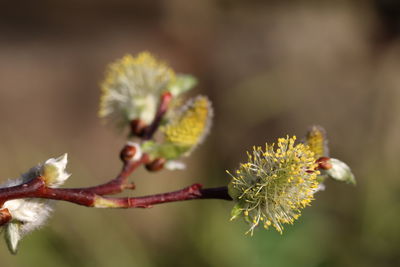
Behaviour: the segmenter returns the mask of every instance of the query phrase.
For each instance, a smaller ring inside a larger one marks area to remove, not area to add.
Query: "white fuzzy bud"
[[[141,159],[143,155],[143,153],[141,147],[138,143],[129,141],[126,144],[127,146],[131,146],[135,148],[135,153],[131,159],[129,160],[133,161],[137,161]]]
[[[356,184],[356,181],[354,176],[349,166],[345,163],[337,159],[333,158],[332,158],[328,160],[330,161],[329,162],[332,166],[333,167],[327,170],[326,171],[326,175],[327,174],[332,178],[336,180],[352,184]]]
[[[66,172],[66,166],[68,161],[67,158],[68,156],[65,152],[65,154],[57,158],[51,158],[46,161],[42,168],[42,175],[45,181],[47,186],[52,187],[57,187],[63,184],[70,176],[71,175]]]
[[[18,248],[18,244],[22,237],[21,238],[20,231],[20,223],[8,223],[5,230],[5,239],[9,249],[11,253],[16,254]]]
[[[38,199],[26,198],[24,199],[17,199],[6,201],[2,207],[8,209],[11,215],[12,219],[8,224],[4,225],[5,229],[5,239],[10,251],[15,254],[17,251],[19,241],[27,234],[43,225],[49,216],[52,210],[52,205],[53,201],[44,199]],[[70,175],[65,170],[67,162],[67,154],[65,154],[58,158],[49,158],[44,164],[40,164],[30,169],[27,173],[23,174],[18,179],[11,179],[0,185],[0,188],[10,187],[20,185],[40,176],[44,178],[47,186],[52,187],[57,187],[63,184]]]

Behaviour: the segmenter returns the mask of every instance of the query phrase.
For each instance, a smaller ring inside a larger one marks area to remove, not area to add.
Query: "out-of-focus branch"
[[[172,98],[172,94],[170,92],[166,92],[162,94],[160,99],[160,103],[153,121],[147,128],[145,128],[141,136],[143,140],[147,140],[151,139],[158,128],[161,122],[163,117],[167,111]]]

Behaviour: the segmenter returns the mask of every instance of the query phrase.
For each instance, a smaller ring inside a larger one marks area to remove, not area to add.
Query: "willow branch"
[[[199,199],[211,199],[232,200],[232,198],[228,195],[228,191],[227,187],[212,188],[208,188],[202,189],[202,185],[198,184],[194,184],[192,185],[177,191],[153,195],[139,197],[123,198],[109,198],[97,199],[95,205],[96,207],[115,208],[149,208],[153,206],[153,205],[166,203]]]
[[[155,116],[152,123],[144,130],[142,138],[143,140],[147,140],[151,139],[158,128],[161,122],[163,117],[167,111],[168,109],[169,103],[171,102],[172,96],[170,92],[166,92],[162,94],[158,108]]]
[[[196,199],[215,199],[232,200],[228,194],[227,187],[201,189],[203,187],[199,184],[194,184],[180,190],[166,193],[137,197],[124,197],[118,198],[108,197],[104,197],[96,193],[100,187],[84,188],[50,188],[46,186],[42,177],[37,177],[29,182],[18,186],[0,189],[0,202],[4,203],[6,201],[21,198],[39,198],[65,201],[89,207],[104,208],[148,208],[154,205],[158,204]]]
[[[103,184],[91,187],[81,188],[75,189],[71,189],[71,191],[89,191],[95,194],[102,195],[108,195],[120,193],[126,189],[135,189],[134,183],[128,183],[128,179],[129,175],[133,173],[140,165],[144,164],[148,161],[148,157],[145,153],[140,160],[136,161],[125,161],[121,171],[116,178],[110,181]]]
[[[102,195],[118,193],[121,192],[129,186],[126,182],[128,176],[139,166],[147,161],[147,156],[144,155],[140,160],[132,163],[125,162],[124,167],[119,176],[107,183],[96,186],[83,188],[53,188],[47,187],[44,179],[40,176],[26,183],[12,187],[0,188],[0,205],[9,200],[23,198],[40,198],[65,201],[89,207],[104,208],[147,208],[157,204],[198,199],[213,199],[232,200],[228,193],[227,187],[209,188],[203,189],[201,184],[194,184],[177,191],[138,197],[105,197]],[[324,169],[328,158],[319,158],[319,165],[316,169]],[[0,222],[7,220],[6,211],[0,219]]]

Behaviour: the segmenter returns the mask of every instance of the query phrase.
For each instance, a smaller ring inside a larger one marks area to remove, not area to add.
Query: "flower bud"
[[[332,178],[339,181],[345,182],[351,184],[356,184],[356,181],[354,176],[349,166],[345,163],[337,159],[333,158],[332,158],[328,161],[332,166],[333,167],[327,170],[326,169],[326,174]]]
[[[140,160],[143,154],[142,152],[139,144],[132,142],[127,142],[127,143],[122,150],[120,154],[120,158],[123,162],[134,161]]]
[[[332,168],[332,164],[330,162],[330,158],[326,157],[321,157],[316,161],[318,165],[318,169],[327,170],[331,169]]]
[[[71,175],[66,172],[67,158],[67,154],[65,154],[60,157],[55,159],[56,158],[51,158],[46,161],[42,168],[42,176],[47,186],[52,187],[57,187],[63,184],[70,176]]]
[[[7,245],[9,249],[12,254],[16,254],[17,253],[19,241],[22,239],[21,234],[20,228],[21,224],[19,223],[9,223],[6,228],[5,233],[5,238]]]
[[[145,165],[145,166],[148,171],[158,171],[162,169],[163,169],[164,165],[166,162],[167,161],[163,158],[158,158]]]
[[[0,226],[2,226],[10,221],[12,218],[11,214],[7,208],[5,209],[0,210]]]
[[[143,135],[145,128],[146,130],[147,125],[143,121],[139,119],[135,119],[130,122],[130,127],[131,133],[134,137],[135,136],[141,137]]]
[[[52,205],[53,201],[49,200],[41,199],[24,198],[26,199],[17,199],[6,201],[3,205],[0,211],[0,220],[5,230],[5,239],[9,249],[14,255],[17,251],[18,245],[23,236],[43,225],[49,216],[52,210]],[[18,179],[11,179],[0,185],[0,188],[5,188],[20,185],[28,182],[41,176],[48,187],[57,187],[64,183],[66,179],[71,175],[65,172],[67,161],[67,154],[65,154],[58,158],[51,158],[43,164],[40,164],[32,168],[27,172],[23,174]]]

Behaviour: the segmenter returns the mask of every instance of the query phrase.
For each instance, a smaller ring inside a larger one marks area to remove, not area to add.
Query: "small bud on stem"
[[[330,158],[328,157],[320,157],[316,162],[318,165],[318,169],[327,170],[331,169],[332,168],[332,164],[329,162]]]
[[[143,136],[145,130],[147,126],[146,123],[139,119],[135,119],[130,122],[130,134],[133,136],[135,136],[139,137]]]
[[[158,171],[164,168],[164,163],[165,165],[166,161],[164,158],[158,158],[145,165],[145,166],[148,171],[154,171],[152,172]]]
[[[127,162],[131,160],[135,155],[137,150],[136,147],[128,144],[127,145],[126,144],[122,150],[121,150],[120,154],[120,158],[123,162]]]
[[[12,218],[11,214],[7,208],[0,210],[0,226],[1,226],[9,222]]]

